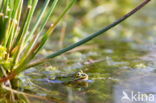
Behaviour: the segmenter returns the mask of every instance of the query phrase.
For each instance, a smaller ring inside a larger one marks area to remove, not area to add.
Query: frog
[[[70,75],[64,76],[55,77],[55,79],[50,79],[54,82],[61,83],[65,84],[76,83],[86,82],[87,81],[89,76],[81,70],[82,71],[79,71],[75,73]]]

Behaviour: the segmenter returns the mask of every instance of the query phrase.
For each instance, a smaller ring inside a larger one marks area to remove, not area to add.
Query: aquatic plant
[[[146,5],[150,0],[146,0],[141,4],[124,16],[119,19],[113,23],[103,28],[97,32],[92,34],[76,43],[69,46],[47,56],[43,58],[36,60],[34,60],[34,59],[42,48],[48,39],[52,34],[55,34],[53,32],[57,25],[61,20],[64,16],[70,9],[77,0],[70,0],[70,2],[54,23],[52,23],[48,30],[44,32],[44,28],[51,15],[52,15],[55,8],[58,4],[59,0],[55,0],[51,3],[50,4],[50,0],[45,0],[45,1],[41,10],[37,16],[37,18],[34,25],[31,25],[35,11],[35,10],[37,6],[38,0],[28,0],[28,4],[24,10],[23,8],[24,0],[3,0],[1,1],[0,2],[0,73],[0,82],[5,82],[14,78],[21,72],[32,67],[40,64],[50,60],[50,59],[60,55],[87,42],[100,35],[109,30],[123,21],[135,13],[140,9]],[[50,9],[47,9],[49,5]]]

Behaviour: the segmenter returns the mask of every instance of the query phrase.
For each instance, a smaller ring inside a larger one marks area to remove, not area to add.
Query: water
[[[151,93],[153,94],[155,90],[155,85],[154,87],[155,81],[154,82],[155,75],[154,70],[154,62],[152,61],[145,61],[144,58],[148,57],[148,52],[145,50],[133,48],[132,47],[131,43],[121,42],[117,44],[116,42],[111,42],[104,45],[110,46],[103,49],[98,49],[94,51],[91,51],[85,54],[79,55],[77,53],[78,57],[73,57],[74,54],[68,55],[70,59],[71,58],[75,59],[84,58],[78,62],[73,63],[73,61],[66,63],[69,60],[63,60],[59,58],[57,58],[54,64],[47,69],[42,69],[39,71],[35,71],[31,73],[32,74],[26,72],[25,76],[26,75],[30,75],[27,77],[30,78],[31,82],[40,87],[34,87],[37,89],[32,91],[37,92],[37,94],[42,96],[46,96],[50,98],[57,98],[58,100],[62,100],[58,102],[73,103],[121,103],[121,99],[123,95],[122,92],[133,91],[143,93]],[[89,79],[90,80],[85,83],[79,84],[73,84],[65,85],[63,84],[59,81],[52,81],[48,79],[57,76],[62,75],[66,75],[74,72],[80,70],[80,69],[87,73],[89,75]],[[55,68],[52,66],[57,66],[59,63],[64,61],[67,61],[64,63],[60,63],[60,64],[59,68]],[[119,47],[112,48],[113,44]],[[53,71],[49,72],[50,69],[53,69]],[[88,57],[89,58],[91,59],[87,61]],[[136,103],[140,103],[138,102],[133,102]],[[93,60],[97,58],[97,60]],[[152,81],[152,83],[149,82]]]

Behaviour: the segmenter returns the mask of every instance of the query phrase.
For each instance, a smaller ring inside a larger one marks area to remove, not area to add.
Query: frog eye
[[[86,76],[86,74],[81,74],[81,76]]]
[[[79,71],[78,75],[82,75],[81,74]]]
[[[78,72],[76,75],[77,76],[81,76],[81,73]]]

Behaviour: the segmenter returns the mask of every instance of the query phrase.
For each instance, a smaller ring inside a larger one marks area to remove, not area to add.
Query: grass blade
[[[145,1],[131,11],[116,21],[109,25],[103,28],[97,32],[96,32],[85,38],[76,43],[71,45],[56,52],[48,56],[47,57],[33,63],[27,66],[27,68],[32,67],[36,65],[41,64],[45,62],[50,60],[50,59],[60,55],[69,51],[72,50],[72,49],[77,47],[91,40],[107,31],[114,27],[122,22],[126,19],[133,15],[135,13],[147,4],[150,0],[145,0]]]
[[[29,1],[27,9],[27,15],[24,17],[26,17],[23,23],[23,25],[19,33],[16,41],[14,45],[16,49],[16,46],[18,48],[17,51],[14,56],[14,64],[16,64],[18,62],[20,54],[21,54],[21,52],[24,48],[23,47],[25,46],[24,42],[28,33],[29,33],[29,28],[33,15],[38,2],[38,0],[32,0],[34,1],[30,0]]]
[[[20,64],[16,69],[17,71],[15,72],[20,72],[24,70],[22,69],[26,69],[21,67],[24,67],[25,64],[29,62],[35,57],[38,52],[43,46],[47,40],[50,35],[53,31],[56,26],[59,22],[69,10],[77,0],[72,0],[70,3],[59,17],[56,21],[53,26],[48,29],[48,30],[43,36],[41,40],[41,42],[37,43],[33,49],[31,50],[30,54],[26,60],[24,61],[22,62],[24,63],[20,63]]]
[[[47,8],[50,1],[51,0],[46,0],[42,9],[39,15],[38,16],[37,21],[36,21],[34,26],[33,27],[33,28],[27,37],[28,38],[32,36],[36,30],[40,23],[45,12]],[[25,41],[26,43],[28,39],[26,39]]]
[[[35,56],[38,52],[44,45],[48,39],[51,33],[52,33],[56,26],[65,15],[73,5],[77,0],[72,0],[70,3],[60,16],[56,21],[55,23],[51,25],[51,26],[48,30],[43,36],[41,40],[40,39],[41,42],[36,45],[40,45],[39,46],[34,53]]]
[[[39,30],[40,30],[40,32],[35,35],[34,36],[29,45],[25,51],[25,52],[22,59],[21,60],[22,63],[27,57],[28,59],[28,57],[30,54],[34,45],[38,39],[38,38],[40,34],[40,33],[43,29],[47,22],[49,18],[52,14],[54,10],[54,9],[56,6],[58,2],[58,0],[54,0],[53,5],[52,3],[51,7],[48,12],[46,16],[43,21]]]

